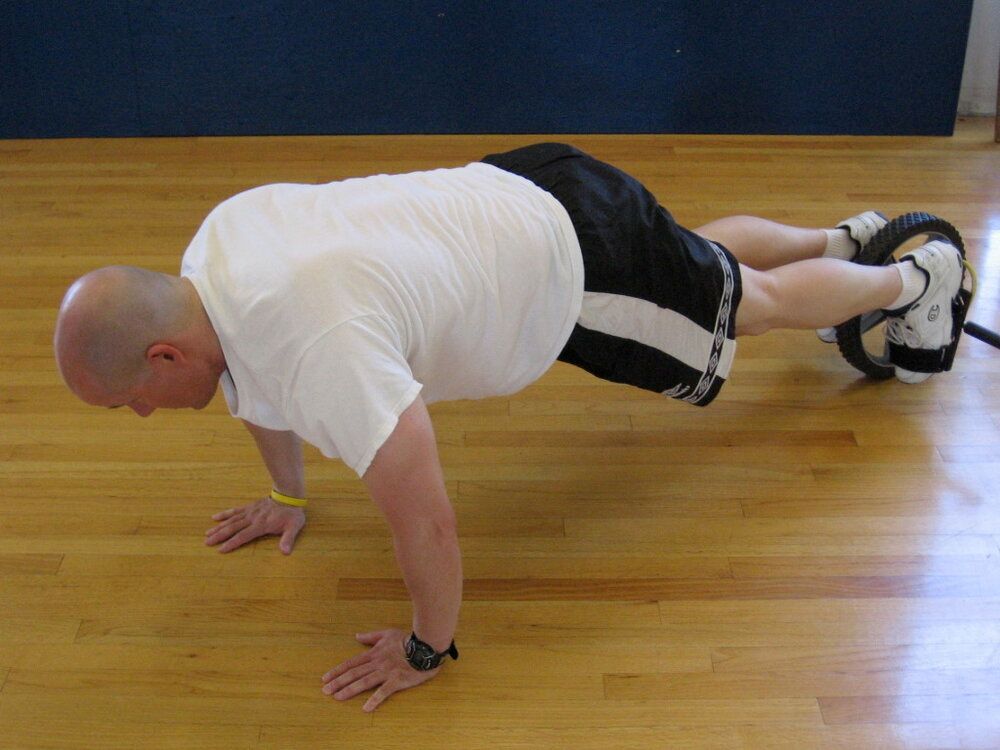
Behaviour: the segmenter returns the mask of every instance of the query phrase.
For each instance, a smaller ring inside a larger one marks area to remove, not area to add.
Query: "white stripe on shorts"
[[[662,351],[694,369],[701,371],[707,370],[714,351],[716,334],[705,329],[679,313],[642,299],[615,294],[585,292],[578,323],[587,329],[635,341]],[[735,355],[736,341],[727,338],[722,345],[714,375],[723,378],[727,377]]]

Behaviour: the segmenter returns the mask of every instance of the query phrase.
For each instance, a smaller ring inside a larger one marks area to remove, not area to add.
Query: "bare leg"
[[[767,270],[790,263],[810,258],[820,258],[826,246],[827,236],[822,230],[797,228],[750,216],[733,216],[714,221],[693,231],[698,234],[727,248],[741,264],[760,270]]]
[[[741,264],[743,296],[736,315],[736,335],[757,335],[775,328],[809,329],[836,325],[860,314],[889,306],[903,290],[899,272],[891,266],[869,267],[830,258],[815,258],[791,263],[766,271],[758,271]]]
[[[903,290],[899,271],[890,267],[867,267],[844,261],[821,257],[827,245],[827,235],[823,230],[792,227],[752,216],[733,216],[714,221],[695,230],[697,234],[726,246],[741,264],[743,295],[736,317],[737,335],[757,335],[776,328],[813,329],[837,325],[857,315],[889,306]]]

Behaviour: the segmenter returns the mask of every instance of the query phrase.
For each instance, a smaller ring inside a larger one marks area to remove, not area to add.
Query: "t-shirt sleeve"
[[[377,452],[395,428],[400,414],[413,403],[423,385],[415,380],[393,328],[377,316],[366,316],[343,323],[330,330],[309,347],[301,359],[291,382],[285,411],[295,432],[330,458],[339,457],[360,476],[364,474]]]

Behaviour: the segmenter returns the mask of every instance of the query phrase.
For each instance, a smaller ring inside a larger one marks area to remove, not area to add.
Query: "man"
[[[848,262],[887,220],[870,211],[829,230],[799,229],[749,217],[727,217],[692,232],[681,227],[635,179],[566,145],[541,143],[455,169],[348,180],[327,185],[271,185],[248,191],[222,203],[208,217],[184,254],[179,278],[123,266],[96,270],[73,283],[62,304],[55,334],[56,361],[69,388],[87,403],[110,408],[127,406],[143,417],[160,408],[204,408],[221,383],[230,411],[244,421],[274,481],[270,498],[217,514],[205,541],[226,553],[262,535],[280,535],[279,548],[288,555],[305,521],[301,439],[346,462],[360,475],[391,528],[401,570],[414,607],[411,631],[389,630],[358,636],[370,649],[325,674],[323,692],[343,700],[375,688],[364,709],[373,710],[391,694],[433,678],[446,657],[458,658],[454,638],[463,587],[454,513],[448,500],[426,403],[510,394],[536,380],[558,358],[601,376],[704,406],[716,396],[729,373],[738,334],[760,334],[777,327],[822,329],[876,308],[892,312],[887,335],[911,349],[940,349],[951,339],[951,303],[963,275],[957,250],[934,241],[889,267],[864,267]],[[899,379],[914,383],[928,376],[896,368]]]

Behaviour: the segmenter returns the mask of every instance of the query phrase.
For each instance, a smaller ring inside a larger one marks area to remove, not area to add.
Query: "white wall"
[[[974,0],[973,11],[959,102],[959,115],[991,115],[995,113],[997,101],[998,67],[1000,63],[1000,0]]]

